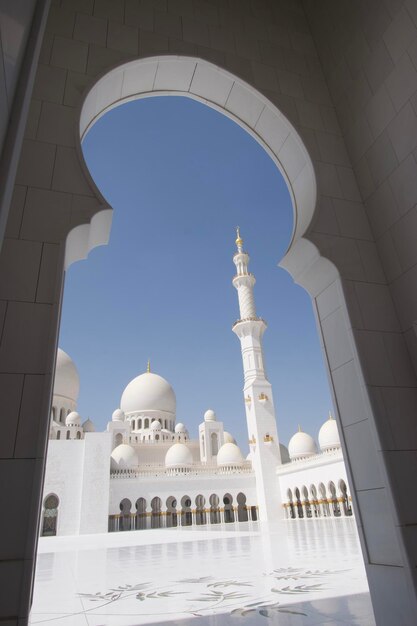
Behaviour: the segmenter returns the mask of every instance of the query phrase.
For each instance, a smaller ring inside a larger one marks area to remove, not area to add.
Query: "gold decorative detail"
[[[253,435],[251,439],[249,439],[249,444],[254,444],[252,445],[256,444],[256,440],[254,436]]]
[[[299,423],[298,428],[298,432],[303,432]]]
[[[252,401],[250,396],[248,394],[245,398],[245,403],[251,403],[251,401]]]
[[[147,364],[147,373],[150,373],[151,372],[150,359],[148,359]]]
[[[273,437],[268,434],[267,433],[264,437],[264,442],[271,442],[273,441]]]
[[[260,393],[258,397],[259,401],[268,401],[268,396],[264,393]]]
[[[329,415],[328,419],[330,420],[334,420],[333,416],[332,415],[331,411],[329,411]]]
[[[236,230],[237,237],[235,242],[238,248],[243,246],[243,240],[240,235],[240,227],[238,226],[237,225]]]

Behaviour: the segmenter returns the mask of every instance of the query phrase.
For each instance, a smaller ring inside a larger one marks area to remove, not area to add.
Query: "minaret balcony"
[[[234,328],[240,324],[244,324],[250,322],[260,322],[266,328],[267,325],[264,319],[259,317],[246,317],[248,318],[243,318],[238,320],[233,324],[232,329],[233,330]]]

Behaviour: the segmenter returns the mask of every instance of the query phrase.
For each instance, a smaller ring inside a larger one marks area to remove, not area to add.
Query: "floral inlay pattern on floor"
[[[102,609],[108,605],[127,600],[131,603],[137,601],[174,600],[173,606],[166,606],[166,610],[155,611],[154,606],[149,614],[163,616],[185,614],[201,616],[221,610],[223,614],[227,608],[231,617],[241,617],[257,612],[264,617],[272,617],[275,612],[281,612],[306,616],[306,613],[281,606],[275,595],[306,595],[326,589],[329,578],[348,572],[348,570],[312,570],[288,567],[277,569],[263,575],[269,588],[264,597],[256,597],[256,583],[246,580],[217,580],[210,576],[181,579],[171,583],[172,588],[168,588],[162,591],[155,588],[156,584],[151,582],[144,582],[133,585],[127,584],[101,592],[91,593],[78,593],[79,597],[96,605],[85,609],[84,613],[95,612]],[[300,581],[303,580],[319,580],[324,581],[310,584],[288,584],[284,586],[273,586],[278,581]],[[140,612],[141,616],[148,615],[142,606]],[[126,606],[123,612],[126,614]]]

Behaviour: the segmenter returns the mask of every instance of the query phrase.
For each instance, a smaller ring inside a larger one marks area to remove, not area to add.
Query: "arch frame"
[[[83,173],[102,204],[101,210],[96,213],[89,224],[82,224],[69,232],[66,243],[65,264],[66,269],[75,261],[85,259],[94,247],[108,244],[111,225],[111,209],[94,183],[84,159],[81,144],[87,133],[100,118],[113,108],[134,100],[158,96],[182,96],[196,100],[216,110],[238,124],[262,146],[280,171],[287,185],[293,206],[294,226],[289,248],[305,233],[312,221],[316,207],[317,193],[317,180],[312,161],[303,141],[294,127],[278,108],[257,89],[220,66],[196,56],[160,55],[132,60],[105,70],[87,90],[81,102],[79,109],[76,147]]]

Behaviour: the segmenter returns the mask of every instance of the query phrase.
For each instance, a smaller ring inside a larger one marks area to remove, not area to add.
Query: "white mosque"
[[[206,411],[196,439],[191,439],[185,424],[176,421],[176,395],[169,382],[149,369],[130,381],[122,393],[120,407],[115,410],[105,432],[96,432],[91,420],[83,422],[76,410],[80,382],[75,364],[63,350],[58,350],[44,491],[41,535],[71,535],[166,527],[217,524],[243,521],[352,516],[352,506],[336,421],[329,415],[318,433],[319,451],[312,436],[298,429],[286,447],[279,442],[272,390],[265,373],[262,340],[267,323],[256,315],[254,292],[255,277],[248,270],[249,256],[243,249],[243,243],[238,229],[236,242],[237,250],[233,258],[237,270],[232,282],[238,293],[240,317],[232,329],[240,339],[244,374],[244,397],[250,452],[245,459],[235,440],[211,408]]]

